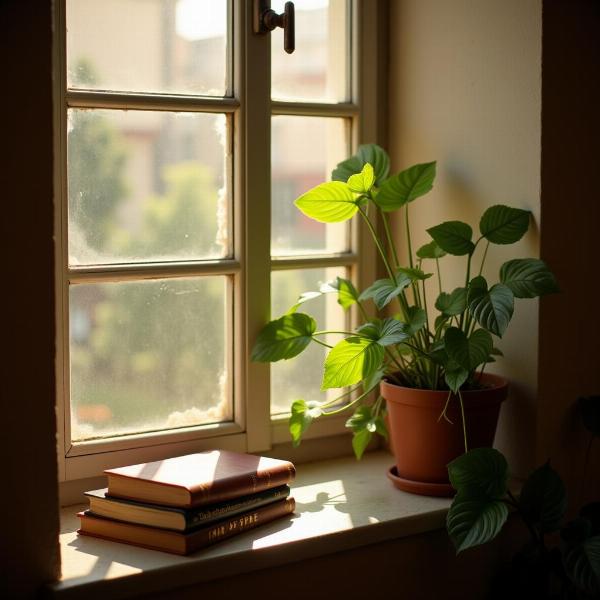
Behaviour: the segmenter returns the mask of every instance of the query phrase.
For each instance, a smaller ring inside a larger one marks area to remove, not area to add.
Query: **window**
[[[272,365],[250,363],[248,358],[253,339],[271,313],[284,313],[301,293],[341,274],[360,282],[374,267],[373,255],[358,228],[317,224],[304,218],[291,203],[298,194],[328,178],[331,169],[361,141],[372,141],[376,132],[363,115],[374,106],[375,93],[358,93],[376,87],[360,75],[359,65],[371,39],[360,3],[347,0],[296,0],[296,53],[284,54],[281,29],[265,37],[252,33],[253,3],[242,0],[64,0],[56,3],[56,99],[57,155],[61,157],[56,179],[61,208],[57,213],[58,347],[60,463],[63,480],[94,476],[107,467],[216,446],[244,451],[263,451],[288,439],[285,413],[294,397],[319,393],[322,350],[316,345],[298,362]],[[321,324],[331,329],[343,327],[347,319],[333,298],[323,297],[313,306]],[[343,429],[343,418],[315,429],[312,435],[327,435]],[[272,1],[272,8],[282,13],[284,2]]]

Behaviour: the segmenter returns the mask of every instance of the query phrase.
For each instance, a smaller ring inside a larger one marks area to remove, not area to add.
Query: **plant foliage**
[[[302,194],[295,202],[298,209],[315,221],[331,223],[360,218],[372,234],[387,275],[360,292],[349,279],[339,278],[302,294],[286,314],[266,324],[255,343],[251,359],[259,361],[287,360],[305,350],[312,342],[327,346],[323,337],[331,332],[318,329],[313,318],[297,310],[324,293],[334,293],[344,310],[354,309],[361,321],[354,329],[338,333],[344,337],[330,349],[325,360],[322,389],[343,388],[339,397],[323,402],[313,399],[310,410],[304,401],[294,402],[290,423],[292,438],[296,444],[312,420],[350,409],[355,413],[346,424],[354,433],[353,446],[357,457],[361,456],[372,435],[385,433],[383,399],[369,394],[383,377],[409,387],[444,390],[460,395],[462,389],[477,389],[483,368],[500,354],[493,339],[503,337],[512,317],[515,298],[531,298],[556,291],[558,287],[552,273],[541,260],[524,258],[510,260],[501,266],[499,280],[489,282],[483,275],[489,244],[514,244],[526,234],[531,214],[527,210],[501,205],[490,206],[479,221],[479,235],[475,235],[472,226],[461,221],[447,221],[428,229],[429,241],[413,252],[409,222],[409,206],[432,190],[436,174],[436,162],[420,163],[390,176],[388,154],[376,144],[359,146],[358,152],[334,168],[331,182],[322,183]],[[441,266],[446,254],[464,257],[465,267],[464,284],[452,290],[442,290]],[[391,211],[400,211],[406,227],[406,264],[402,264],[387,220]],[[479,497],[470,512],[460,514],[473,520],[472,527],[485,522],[489,534],[505,515],[501,508],[479,512]],[[461,542],[464,547],[480,537],[467,534]],[[377,235],[376,218],[383,226],[384,235]],[[436,300],[427,307],[426,297],[433,293]],[[474,274],[475,261],[480,269]]]

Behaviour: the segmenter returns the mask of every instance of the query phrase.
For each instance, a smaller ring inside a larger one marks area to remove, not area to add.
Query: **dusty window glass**
[[[112,283],[70,285],[70,328],[71,434],[73,441],[183,427],[231,420],[233,415],[227,368],[226,338],[228,283],[225,277],[200,277]]]
[[[72,88],[127,92],[144,92],[222,96],[229,95],[227,33],[229,1],[219,0],[67,0],[67,84]]]
[[[296,34],[296,51],[290,55],[283,52],[283,33],[280,28],[272,33],[272,99],[288,101],[341,102],[349,99],[350,46],[349,31],[349,13],[347,0],[295,0]],[[273,0],[271,4],[273,9],[279,13],[283,12],[285,0]]]
[[[69,113],[68,134],[69,260],[72,266],[165,261],[197,260],[226,257],[229,253],[229,216],[227,118],[221,114],[123,110],[91,110],[71,109]]]
[[[296,198],[318,184],[330,180],[331,172],[336,164],[348,156],[349,141],[348,137],[349,125],[346,119],[339,118],[292,116],[273,116],[272,121],[272,197],[271,254],[275,256],[336,253],[346,251],[349,245],[349,227],[347,223],[322,224],[303,215],[293,203]]]

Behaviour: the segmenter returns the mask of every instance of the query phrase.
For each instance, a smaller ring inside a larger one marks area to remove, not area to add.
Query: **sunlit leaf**
[[[369,163],[373,166],[375,177],[375,184],[379,187],[387,177],[389,172],[389,156],[381,147],[375,144],[367,144],[359,146],[357,154],[339,163],[333,171],[331,178],[335,181],[347,182],[350,177],[355,174],[361,173],[365,164]]]
[[[369,192],[374,185],[375,177],[373,167],[370,163],[366,163],[361,172],[353,175],[348,178],[347,184],[351,191],[361,194],[365,194]]]
[[[350,337],[339,342],[329,353],[325,361],[324,374],[322,385],[323,390],[331,388],[343,387],[357,383],[373,374],[381,366],[384,355],[384,348],[378,342],[362,337]]]
[[[334,181],[321,184],[310,190],[295,200],[295,204],[299,210],[309,217],[317,221],[325,223],[332,223],[345,221],[351,218],[358,210],[358,200],[345,183]]]

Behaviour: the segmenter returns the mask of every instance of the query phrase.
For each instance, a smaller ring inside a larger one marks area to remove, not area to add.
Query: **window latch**
[[[293,2],[289,1],[285,3],[283,13],[279,14],[270,7],[270,0],[254,0],[254,32],[258,34],[266,34],[278,27],[284,28],[284,50],[289,54],[293,53],[295,49],[295,8]]]

